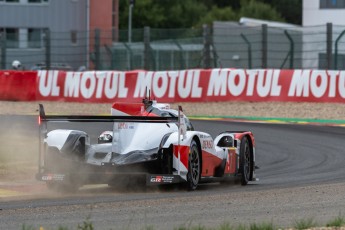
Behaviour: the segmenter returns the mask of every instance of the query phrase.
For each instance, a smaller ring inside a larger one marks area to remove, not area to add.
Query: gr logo
[[[155,176],[150,178],[152,179],[149,181],[158,183],[162,182],[162,176]]]

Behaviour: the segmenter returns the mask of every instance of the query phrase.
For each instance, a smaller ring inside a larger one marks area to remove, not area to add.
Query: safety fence
[[[59,70],[115,70],[124,71],[140,69],[155,71],[164,70],[178,70],[198,68],[242,68],[249,69],[264,68],[287,69],[327,69],[340,70],[345,68],[345,26],[339,26],[331,24],[310,27],[290,26],[275,27],[268,24],[258,25],[243,25],[233,22],[214,22],[212,27],[205,26],[199,29],[157,29],[146,27],[142,29],[132,29],[130,36],[127,30],[105,31],[96,30],[92,31],[80,31],[58,32],[46,30],[35,31],[30,38],[7,34],[5,29],[0,36],[0,69],[10,69],[13,60],[19,60],[26,70],[54,69]]]

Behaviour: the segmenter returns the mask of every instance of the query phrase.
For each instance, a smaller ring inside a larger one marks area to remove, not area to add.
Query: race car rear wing
[[[45,122],[64,122],[62,121],[69,122],[128,122],[151,123],[159,123],[178,122],[178,117],[167,117],[145,116],[124,116],[102,115],[46,115],[42,104],[39,104],[39,123],[40,125]]]

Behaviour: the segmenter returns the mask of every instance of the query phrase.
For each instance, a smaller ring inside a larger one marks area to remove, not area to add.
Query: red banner
[[[345,102],[345,71],[307,70],[289,70],[267,69],[252,70],[238,69],[212,69],[208,70],[192,69],[194,70],[170,71],[131,71],[127,72],[117,71],[97,71],[75,72],[53,71],[23,72],[10,71],[0,73],[0,100],[40,100],[76,102],[94,102],[111,103],[115,101],[122,102],[138,102],[145,96],[146,88],[151,91],[151,96],[161,102],[198,102],[221,101],[285,101],[308,102]],[[36,93],[32,92],[37,89]]]
[[[19,101],[31,101],[36,100],[37,84],[36,85],[37,79],[37,72],[33,71],[28,72],[16,71],[0,71],[0,100]]]

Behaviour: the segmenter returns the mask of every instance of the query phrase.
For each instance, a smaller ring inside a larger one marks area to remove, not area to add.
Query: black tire
[[[241,141],[240,152],[240,160],[239,169],[241,181],[241,185],[247,185],[249,180],[251,179],[252,169],[252,157],[251,148],[247,137],[243,137]]]
[[[198,146],[195,140],[191,141],[190,150],[188,165],[187,182],[187,189],[191,191],[196,189],[200,180],[201,176],[201,154],[199,150]]]

